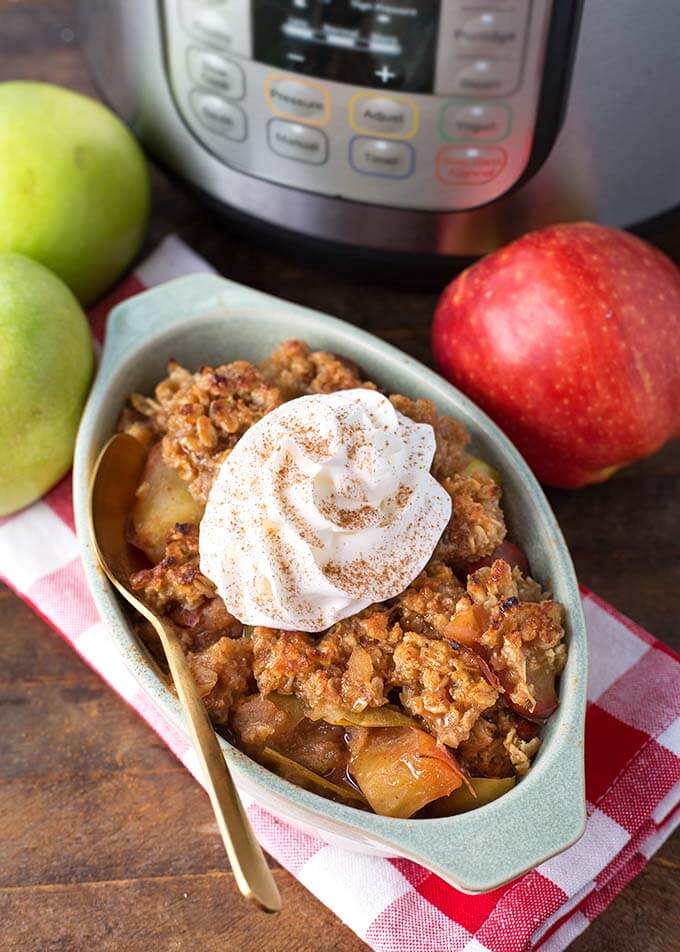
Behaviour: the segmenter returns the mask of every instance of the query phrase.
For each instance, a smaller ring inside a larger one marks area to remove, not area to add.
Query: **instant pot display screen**
[[[436,45],[440,0],[307,0],[252,0],[254,57],[257,61],[304,74],[359,86],[387,88],[426,93],[433,91]]]

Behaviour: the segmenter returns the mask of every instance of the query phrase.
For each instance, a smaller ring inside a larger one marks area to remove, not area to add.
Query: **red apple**
[[[587,222],[553,226],[527,235],[474,264],[447,287],[437,306],[432,333],[434,356],[443,374],[487,411],[515,443],[541,480],[555,486],[576,487],[604,480],[623,465],[651,453],[680,432],[680,271],[661,252],[630,234]]]

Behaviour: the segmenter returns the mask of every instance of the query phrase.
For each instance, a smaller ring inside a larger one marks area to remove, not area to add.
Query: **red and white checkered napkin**
[[[582,594],[589,636],[590,664],[586,741],[588,824],[584,837],[569,850],[508,885],[478,897],[465,896],[413,862],[353,855],[295,830],[252,803],[247,809],[260,841],[268,851],[374,949],[384,952],[511,952],[536,949],[560,951],[586,927],[643,866],[680,820],[680,658],[588,591]],[[17,514],[0,520],[0,576],[72,645],[75,650],[148,722],[195,776],[199,773],[193,752],[139,688],[113,647],[86,588],[74,528],[69,476],[39,502]],[[140,290],[185,273],[210,269],[176,238],[170,238],[91,314],[94,334],[101,339],[107,313],[113,304]]]

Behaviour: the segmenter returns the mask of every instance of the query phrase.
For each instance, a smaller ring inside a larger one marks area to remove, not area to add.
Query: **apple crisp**
[[[484,785],[486,802],[526,773],[540,745],[539,727],[557,706],[556,681],[566,662],[562,608],[527,574],[524,553],[507,542],[499,475],[469,452],[467,430],[458,420],[439,414],[431,401],[388,394],[394,408],[412,420],[432,426],[437,446],[430,472],[451,497],[451,517],[425,569],[397,596],[370,606],[316,634],[243,625],[227,611],[212,582],[200,572],[198,526],[214,478],[242,435],[269,412],[295,397],[359,388],[378,389],[353,362],[329,353],[313,351],[302,341],[284,341],[260,367],[241,360],[192,372],[173,361],[152,396],[131,395],[118,426],[148,447],[147,462],[130,520],[129,539],[149,560],[131,579],[132,588],[177,630],[205,705],[218,729],[260,762],[298,784],[323,795],[389,816],[444,815],[462,810],[457,793],[480,778],[498,780],[497,794]],[[160,649],[149,626],[140,622],[140,632],[161,662]]]

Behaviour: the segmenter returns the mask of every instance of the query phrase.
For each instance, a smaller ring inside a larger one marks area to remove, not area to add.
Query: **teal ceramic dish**
[[[183,734],[181,711],[164,677],[134,635],[126,609],[98,570],[87,532],[87,489],[93,461],[113,430],[126,397],[132,391],[150,392],[164,375],[170,355],[190,367],[242,358],[259,362],[284,338],[299,337],[315,348],[332,351],[355,360],[369,377],[392,392],[433,399],[440,411],[462,419],[473,436],[473,450],[502,473],[504,508],[512,537],[527,551],[534,576],[551,586],[555,596],[566,608],[569,648],[568,662],[560,680],[560,706],[543,731],[543,744],[528,775],[503,797],[474,811],[445,819],[404,820],[382,817],[333,802],[286,782],[223,741],[224,752],[240,789],[277,816],[336,845],[356,851],[412,858],[464,892],[486,892],[512,879],[574,843],[585,827],[583,736],[586,695],[586,635],[578,587],[564,539],[540,487],[514,447],[477,407],[439,376],[391,346],[346,323],[266,295],[215,276],[201,274],[175,280],[118,305],[109,317],[107,338],[97,379],[85,410],[76,447],[74,483],[77,528],[88,582],[96,603],[116,645],[141,687]]]

